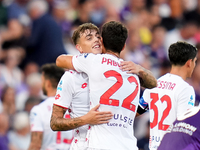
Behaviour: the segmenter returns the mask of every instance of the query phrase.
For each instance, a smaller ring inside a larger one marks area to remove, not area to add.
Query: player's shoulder
[[[76,58],[80,57],[84,58],[95,57],[99,56],[99,54],[87,53],[82,53],[78,55],[75,55]]]
[[[80,74],[81,73],[76,72],[78,71],[71,70],[67,70],[69,71],[65,71],[65,72],[62,77],[62,78],[66,79],[70,78],[74,78],[76,76]]]
[[[83,72],[79,72],[72,70],[68,70],[70,71],[66,71],[63,76],[61,80],[59,81],[62,82],[58,84],[63,84],[61,83],[66,81],[66,80],[70,81],[71,84],[72,82],[72,81],[84,79],[87,79],[88,78],[87,74],[86,74]]]
[[[182,115],[177,117],[177,121],[178,119],[180,121],[190,117],[196,114],[200,111],[200,106],[195,106],[197,107],[194,107],[188,110],[183,114]]]

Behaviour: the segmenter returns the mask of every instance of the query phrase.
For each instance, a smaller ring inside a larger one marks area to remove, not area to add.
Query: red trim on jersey
[[[73,138],[71,139],[64,139],[63,142],[67,144],[71,144],[73,140]]]
[[[52,104],[66,109],[69,109],[67,107],[63,107],[63,106],[56,104]]]

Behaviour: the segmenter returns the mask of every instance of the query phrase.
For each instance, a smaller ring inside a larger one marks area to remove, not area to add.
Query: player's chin
[[[101,54],[102,53],[102,49],[100,48],[95,48],[97,49],[93,49],[93,53],[96,54]]]

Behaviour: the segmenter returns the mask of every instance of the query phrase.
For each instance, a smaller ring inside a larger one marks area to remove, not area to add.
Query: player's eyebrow
[[[96,32],[95,36],[101,36],[99,32]]]
[[[88,38],[86,37],[92,36],[92,34],[90,33],[84,37]]]

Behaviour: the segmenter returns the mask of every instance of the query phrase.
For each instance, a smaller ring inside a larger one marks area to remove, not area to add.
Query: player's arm
[[[122,61],[120,65],[122,70],[125,71],[127,71],[127,73],[131,73],[136,74],[139,76],[140,80],[141,87],[142,86],[146,88],[150,88],[149,89],[153,88],[157,86],[157,81],[152,72],[146,69],[139,65],[134,63],[135,62],[129,61]]]
[[[99,124],[108,123],[109,121],[112,117],[113,116],[111,112],[101,112],[97,111],[100,105],[98,105],[93,108],[85,115],[80,117],[72,118],[63,118],[64,113],[65,115],[66,109],[56,105],[53,105],[53,110],[50,123],[52,131],[62,131],[71,130],[87,124],[93,124],[91,125]]]
[[[59,67],[68,69],[73,70],[75,70],[72,63],[72,57],[74,56],[70,55],[66,55],[64,54],[59,56],[58,56],[56,60],[56,65]]]
[[[31,132],[31,140],[28,150],[40,150],[41,149],[43,134],[43,132]]]

